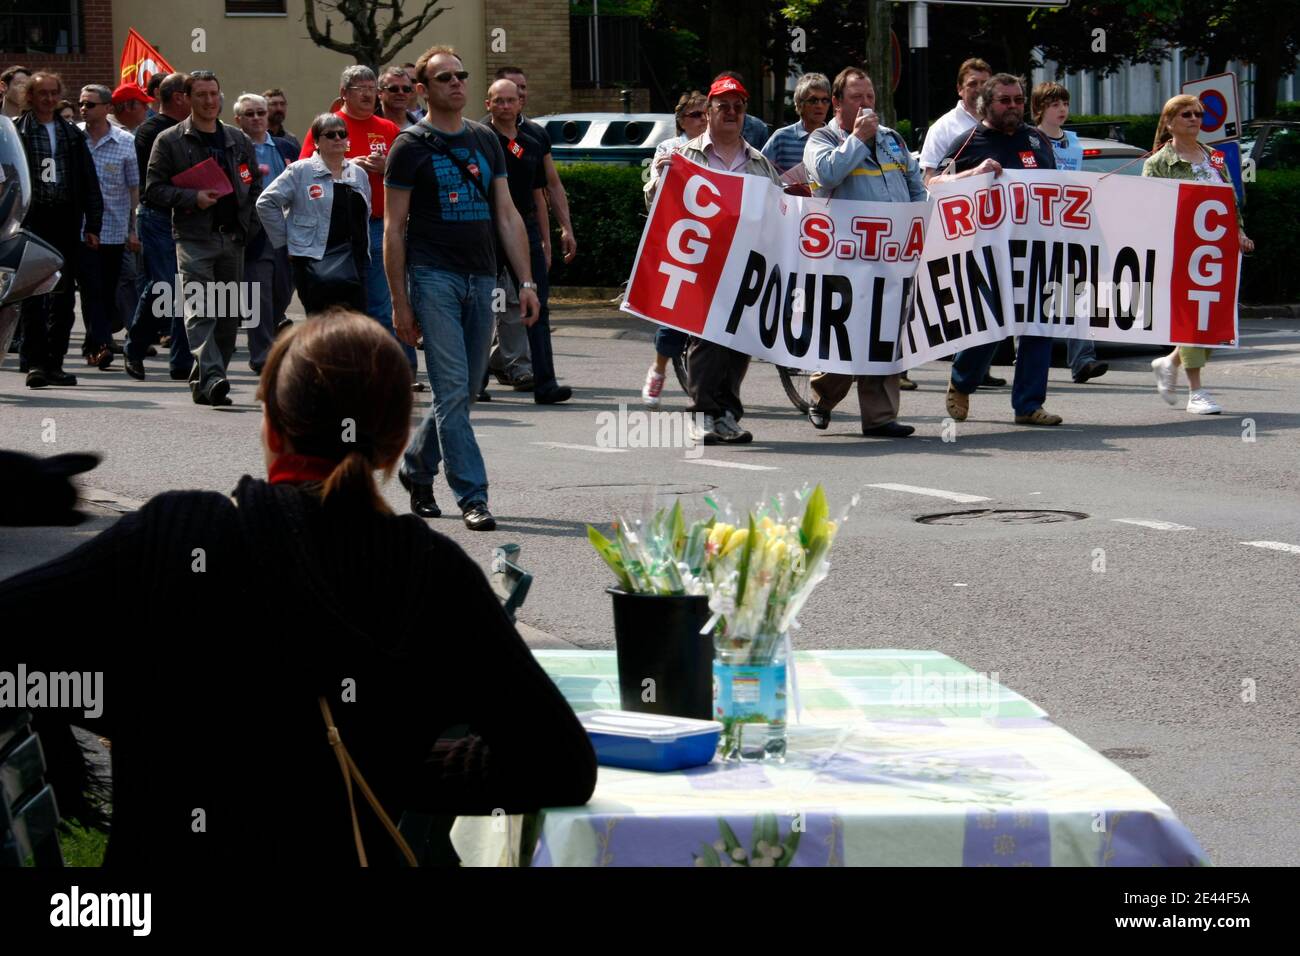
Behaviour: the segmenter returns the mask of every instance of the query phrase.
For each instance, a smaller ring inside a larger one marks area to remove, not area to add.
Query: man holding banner
[[[692,426],[696,441],[705,444],[752,442],[752,434],[738,426],[743,413],[739,390],[750,363],[750,355],[698,337],[691,343],[688,361],[688,391],[692,401],[687,410],[695,416]],[[756,149],[743,140],[742,133],[748,95],[741,83],[732,76],[721,74],[710,87],[708,98],[708,127],[700,136],[680,147],[679,152],[693,163],[713,169],[765,177],[779,187],[780,175],[775,166]]]
[[[832,100],[835,116],[828,125],[809,134],[803,162],[817,197],[879,202],[923,202],[927,197],[920,170],[899,133],[881,125],[874,111],[875,93],[872,81],[863,70],[851,67],[842,70],[832,83]],[[815,428],[824,430],[829,424],[832,410],[847,394],[852,384],[857,383],[863,435],[904,438],[914,433],[914,427],[897,423],[901,375],[852,375],[824,371],[811,377],[813,399],[807,415]]]
[[[1025,89],[1019,77],[1004,73],[992,75],[980,92],[977,107],[982,122],[968,137],[954,145],[955,156],[951,167],[959,178],[989,173],[998,176],[1002,169],[1056,169],[1052,146],[1032,127],[1023,123],[1026,101]],[[1012,396],[1016,424],[1051,427],[1062,423],[1062,418],[1043,409],[1051,360],[1052,338],[1026,334],[1019,337]],[[947,413],[956,421],[966,421],[970,395],[983,382],[999,344],[992,342],[956,352],[946,398]]]

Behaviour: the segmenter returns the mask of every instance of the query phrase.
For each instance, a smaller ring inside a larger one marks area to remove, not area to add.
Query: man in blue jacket
[[[852,67],[842,70],[832,84],[832,104],[836,115],[827,125],[809,134],[804,154],[804,167],[818,197],[877,202],[925,201],[927,195],[919,168],[899,133],[881,125],[874,111],[875,93],[871,79],[863,70]],[[899,438],[910,436],[915,427],[898,423],[900,375],[854,376],[838,373],[820,373],[810,378],[813,397],[808,416],[815,429],[826,429],[830,422],[832,409],[844,398],[856,380],[860,406],[862,431],[865,436]]]

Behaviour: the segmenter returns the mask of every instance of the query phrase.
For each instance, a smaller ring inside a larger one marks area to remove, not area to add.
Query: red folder
[[[216,190],[219,198],[234,192],[233,186],[225,172],[213,158],[209,158],[178,174],[172,178],[172,184],[181,188],[200,190]]]

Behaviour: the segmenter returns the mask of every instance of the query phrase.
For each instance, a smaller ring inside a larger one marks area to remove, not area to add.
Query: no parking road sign
[[[1199,98],[1205,111],[1199,141],[1207,146],[1239,138],[1240,129],[1236,74],[1224,73],[1183,83],[1182,92]]]

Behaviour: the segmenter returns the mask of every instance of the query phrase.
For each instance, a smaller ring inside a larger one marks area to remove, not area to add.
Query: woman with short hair
[[[646,202],[648,207],[657,189],[658,182],[675,150],[703,133],[707,128],[707,97],[696,89],[682,94],[674,110],[677,136],[658,144],[650,166],[650,174],[644,189]],[[661,326],[657,328],[654,341],[655,353],[654,362],[647,373],[642,392],[643,403],[649,408],[659,408],[668,362],[683,353],[689,340],[687,333]]]
[[[1144,161],[1142,176],[1232,185],[1223,153],[1205,146],[1198,141],[1204,110],[1198,97],[1185,94],[1168,99],[1162,110],[1155,135],[1152,155]],[[1171,406],[1179,401],[1175,393],[1179,365],[1186,371],[1189,387],[1188,413],[1204,415],[1218,414],[1223,410],[1202,385],[1201,371],[1209,361],[1210,349],[1192,346],[1178,346],[1169,354],[1151,362],[1158,394]],[[1241,252],[1248,254],[1254,251],[1255,245],[1245,232],[1241,209],[1236,207]]]
[[[368,173],[346,156],[350,144],[346,122],[335,113],[318,114],[311,126],[311,138],[316,150],[312,158],[293,161],[260,195],[255,206],[269,240],[277,249],[287,244],[295,288],[308,315],[339,304],[363,312],[366,302],[364,279],[369,267],[369,221],[372,196]]]

